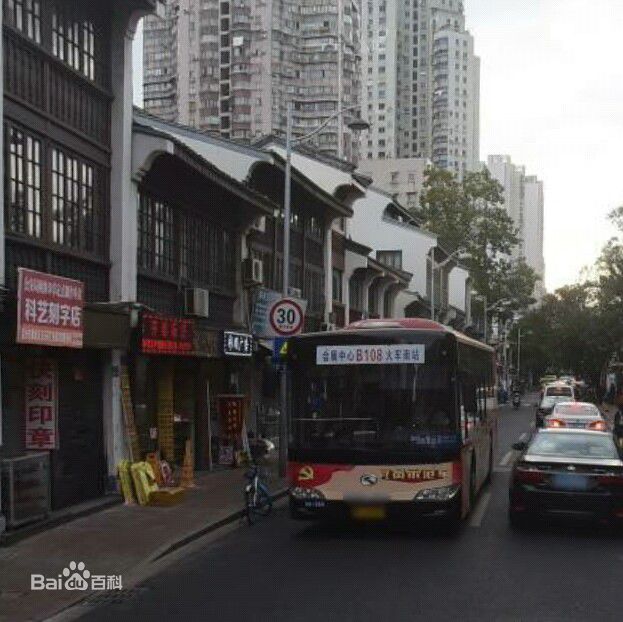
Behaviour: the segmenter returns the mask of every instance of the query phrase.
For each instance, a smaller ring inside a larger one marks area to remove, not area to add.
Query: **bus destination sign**
[[[316,355],[316,365],[351,365],[408,364],[423,364],[425,360],[425,346],[421,344],[376,344],[372,345],[329,345],[317,346]]]

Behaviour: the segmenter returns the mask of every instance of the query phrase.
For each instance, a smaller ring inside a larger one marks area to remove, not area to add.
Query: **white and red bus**
[[[366,520],[431,518],[454,526],[469,512],[481,487],[492,476],[497,427],[494,349],[438,323],[422,319],[362,320],[338,332],[306,334],[289,340],[288,359],[291,380],[289,466],[291,516],[298,519],[349,518]]]

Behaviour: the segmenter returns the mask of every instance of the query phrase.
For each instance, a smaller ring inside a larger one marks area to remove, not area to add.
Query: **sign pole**
[[[288,102],[287,117],[286,146],[286,159],[284,181],[284,194],[283,267],[283,297],[289,297],[290,225],[291,199],[291,171],[292,129],[292,101]],[[287,416],[287,372],[284,364],[281,371],[280,394],[280,402],[281,408],[279,434],[279,474],[282,478],[286,476],[287,464],[288,425]]]

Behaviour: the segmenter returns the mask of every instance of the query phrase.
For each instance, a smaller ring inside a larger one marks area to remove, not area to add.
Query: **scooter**
[[[521,395],[518,391],[514,391],[512,395],[512,405],[515,410],[519,409],[521,404]]]

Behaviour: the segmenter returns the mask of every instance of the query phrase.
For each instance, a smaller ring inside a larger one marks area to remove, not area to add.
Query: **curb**
[[[223,518],[206,525],[156,550],[152,555],[136,564],[133,568],[135,572],[139,569],[162,560],[169,555],[181,549],[196,540],[210,533],[235,522],[245,516],[247,510],[243,508],[232,512]],[[58,611],[42,619],[46,622],[73,620],[86,614],[87,609],[79,610],[81,606],[92,594],[86,594],[81,598],[68,604]],[[270,495],[273,502],[286,496],[289,488],[285,487]],[[129,584],[140,583],[147,578],[139,573],[138,577],[134,576],[134,582],[130,574]]]
[[[196,530],[169,544],[164,545],[145,561],[148,563],[153,563],[161,560],[165,557],[205,535],[244,517],[247,514],[245,508],[241,508],[222,518]],[[287,496],[288,488],[286,487],[272,494],[271,498],[273,502]]]

